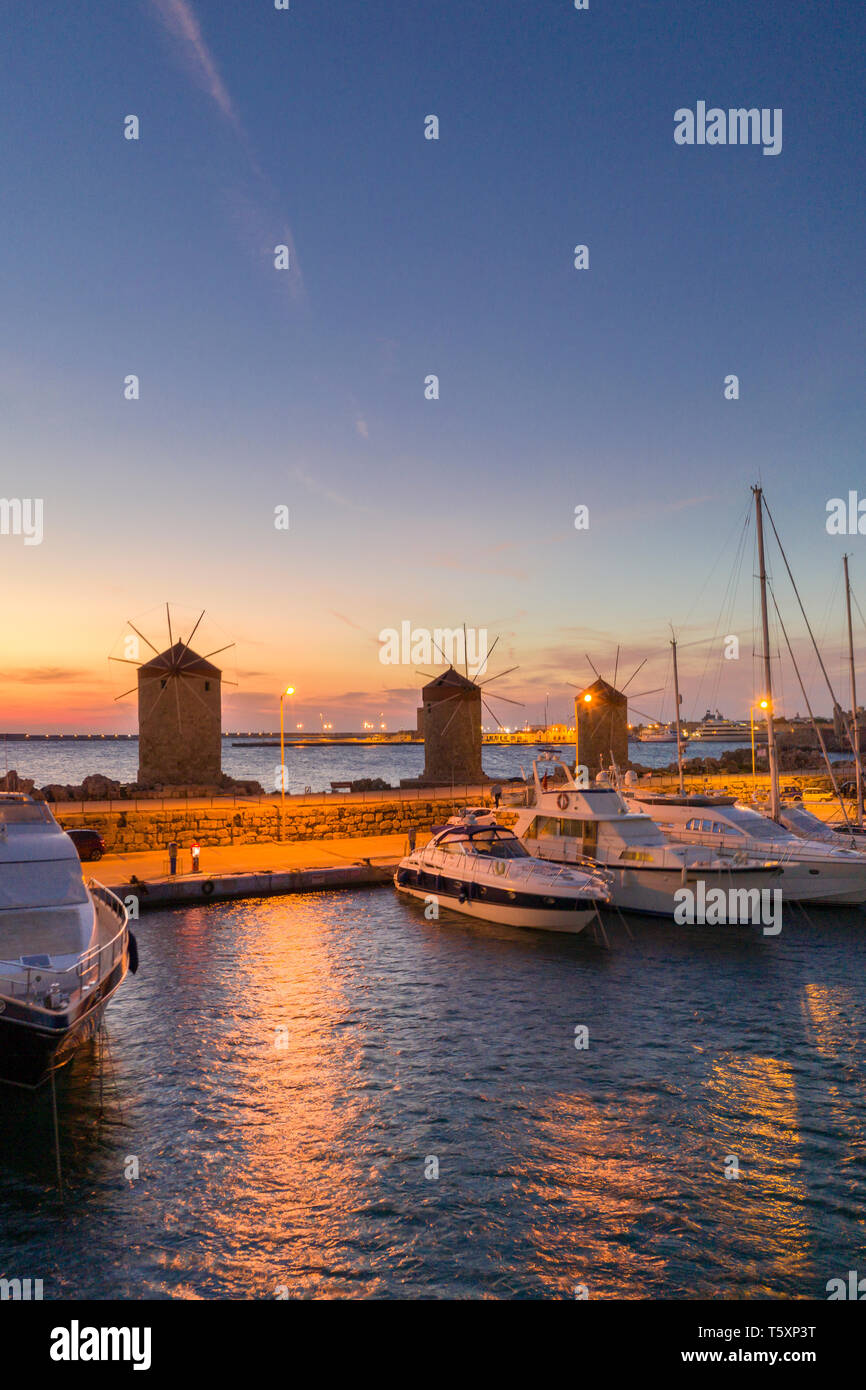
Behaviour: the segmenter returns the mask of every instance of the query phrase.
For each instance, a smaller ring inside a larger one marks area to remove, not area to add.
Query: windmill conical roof
[[[221,670],[181,642],[178,642],[139,667],[139,676],[146,675],[159,676],[166,672],[182,675],[194,675],[221,678]]]
[[[474,691],[479,688],[474,682],[462,675],[451,666],[444,672],[435,678],[423,687],[423,694],[445,688],[456,694],[461,689],[468,691]]]

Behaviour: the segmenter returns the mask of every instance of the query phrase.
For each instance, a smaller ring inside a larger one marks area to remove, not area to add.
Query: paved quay
[[[101,861],[84,863],[85,876],[91,875],[126,899],[130,895],[137,897],[140,909],[207,901],[390,883],[396,863],[409,850],[405,833],[380,836],[202,848],[199,873],[192,873],[189,849],[183,849],[178,857],[178,875],[170,876],[168,855],[164,850],[106,855]],[[417,844],[425,843],[428,836],[419,832]]]

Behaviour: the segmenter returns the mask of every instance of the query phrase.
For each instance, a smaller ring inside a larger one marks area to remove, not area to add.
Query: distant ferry
[[[675,722],[668,724],[651,724],[642,729],[638,735],[638,741],[645,743],[676,743],[677,737]],[[681,728],[681,740],[686,741],[689,736],[685,730]]]
[[[737,741],[750,739],[750,725],[745,722],[733,721],[723,717],[717,709],[714,716],[708,708],[698,728],[691,735],[692,739]]]

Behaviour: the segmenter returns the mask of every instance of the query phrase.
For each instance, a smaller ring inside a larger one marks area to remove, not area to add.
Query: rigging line
[[[751,507],[747,508],[734,557],[734,561],[723,596],[714,636],[717,643],[723,626],[730,629],[742,579],[742,572],[751,518]],[[718,663],[716,669],[716,677],[710,697],[711,707],[717,707],[721,667]],[[699,687],[699,693],[703,688],[707,676],[713,649],[708,652]]]
[[[724,554],[728,551],[732,534],[736,534],[738,522],[735,521],[726,536],[721,548],[696,597],[682,625],[687,626],[714,574]],[[752,509],[751,504],[747,504],[743,521],[738,524],[744,528],[748,527]]]
[[[818,738],[834,791],[840,805],[846,825],[850,829],[850,824],[845,806],[836,780],[823,737],[815,719],[785,627],[781,615],[772,586],[768,582],[768,586],[778,621],[785,639],[788,651],[798,679],[803,696],[813,727]],[[772,708],[768,712],[768,717],[772,719],[774,712]]]
[[[692,714],[697,714],[697,709],[708,678],[710,663],[713,657],[713,646],[719,641],[723,627],[730,631],[741,582],[746,543],[748,538],[751,515],[751,507],[747,507],[734,556],[733,562],[721,601],[712,640],[695,693],[695,704]],[[710,707],[717,707],[719,687],[722,669],[721,662],[724,658],[720,657],[716,666],[716,673],[710,694]]]
[[[798,601],[799,607],[814,647],[817,658],[828,689],[834,710],[840,707],[836,698],[810,624],[807,617],[799,592],[788,563],[786,554],[780,540],[770,511],[764,498],[763,505],[768,516],[791,583]],[[846,729],[853,749],[854,749],[853,734],[846,719]],[[859,750],[854,750],[857,757]]]

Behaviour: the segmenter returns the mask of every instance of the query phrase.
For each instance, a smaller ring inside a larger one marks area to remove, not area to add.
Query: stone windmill
[[[602,768],[607,768],[612,763],[621,768],[628,766],[628,698],[625,691],[645,663],[646,657],[620,689],[615,688],[620,657],[618,646],[612,684],[604,679],[589,662],[598,679],[580,690],[575,698],[575,718],[577,763],[586,767],[591,779]],[[632,698],[641,698],[658,690],[642,691]]]
[[[169,646],[161,651],[130,621],[129,628],[154,654],[145,662],[128,657],[110,659],[138,666],[137,685],[116,699],[138,691],[139,754],[138,784],[147,787],[211,787],[219,785],[222,777],[221,758],[222,744],[221,693],[224,682],[223,672],[208,659],[234,646],[233,642],[200,656],[189,646],[205,615],[203,610],[186,640],[174,636],[169,604],[165,604]]]
[[[439,676],[431,676],[422,690],[422,703],[418,711],[418,729],[425,743],[425,768],[418,785],[475,785],[490,781],[481,764],[482,735],[481,730],[482,704],[502,728],[483,691],[487,685],[519,668],[513,667],[481,682],[476,679],[481,669],[470,679],[467,661],[464,676],[451,665]],[[504,700],[517,706],[519,702],[487,692],[490,698]],[[490,647],[491,653],[499,638]]]

